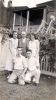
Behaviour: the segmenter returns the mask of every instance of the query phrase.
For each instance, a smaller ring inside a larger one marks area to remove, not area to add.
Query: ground
[[[21,86],[17,84],[9,84],[6,79],[6,77],[3,73],[3,75],[0,75],[0,100],[56,100],[55,93],[56,95],[56,79],[53,77],[49,77],[41,75],[40,82],[40,84],[36,86],[32,84],[28,85],[27,83],[25,86]]]

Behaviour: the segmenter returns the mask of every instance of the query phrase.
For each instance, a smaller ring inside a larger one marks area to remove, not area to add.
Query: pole
[[[15,18],[16,16],[14,12],[13,24],[13,31],[15,27]]]
[[[27,11],[27,18],[26,27],[26,31],[27,33],[29,22],[29,11]]]

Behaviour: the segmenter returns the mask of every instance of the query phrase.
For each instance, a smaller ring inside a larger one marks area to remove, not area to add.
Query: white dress
[[[12,54],[10,48],[10,40],[8,40],[7,45],[6,53],[7,51],[6,55],[7,53],[6,58],[5,70],[12,71],[13,69],[13,59]]]
[[[16,54],[16,49],[18,45],[18,39],[14,39],[12,37],[9,41],[8,47],[9,46],[7,50],[7,58],[5,70],[12,71],[14,69],[13,66],[14,68],[13,63],[13,59],[15,58]]]
[[[0,62],[0,70],[4,70],[6,65],[7,55],[7,41],[1,45],[1,49]]]
[[[0,34],[0,57],[1,55],[1,46],[2,34]]]
[[[16,50],[18,46],[18,39],[15,39],[11,38],[10,41],[10,49],[12,53],[12,56],[15,57],[16,55]]]
[[[2,34],[0,34],[0,70],[2,70],[1,65],[1,53],[2,49],[1,51],[1,46]]]
[[[29,49],[32,50],[32,56],[38,59],[39,59],[39,40],[35,40],[33,41],[29,41]]]

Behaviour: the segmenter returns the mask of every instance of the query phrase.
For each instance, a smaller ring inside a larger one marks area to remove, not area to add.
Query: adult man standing
[[[22,52],[23,56],[26,56],[26,52],[28,48],[28,43],[29,41],[26,37],[26,32],[23,31],[22,33],[22,37],[19,41],[19,48],[21,45],[22,49]]]

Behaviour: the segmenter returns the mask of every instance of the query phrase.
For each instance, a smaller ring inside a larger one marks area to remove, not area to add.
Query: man
[[[25,84],[24,79],[24,75],[27,69],[27,65],[26,58],[25,57],[21,55],[22,51],[22,48],[20,47],[18,48],[17,49],[17,54],[15,58],[14,59],[14,69],[11,75],[8,80],[9,83],[15,83],[15,81],[17,78],[18,76],[18,81],[20,85],[24,85]]]
[[[25,82],[31,83],[30,82],[32,81],[37,84],[39,83],[40,75],[40,69],[39,62],[36,58],[32,56],[32,52],[33,51],[29,50],[27,52],[27,60],[28,70],[25,76]],[[33,80],[30,79],[34,78],[33,79]]]
[[[26,32],[23,31],[22,33],[22,37],[19,41],[19,48],[21,45],[22,49],[22,52],[23,56],[27,57],[26,56],[26,52],[28,48],[28,43],[29,41],[26,37]]]

